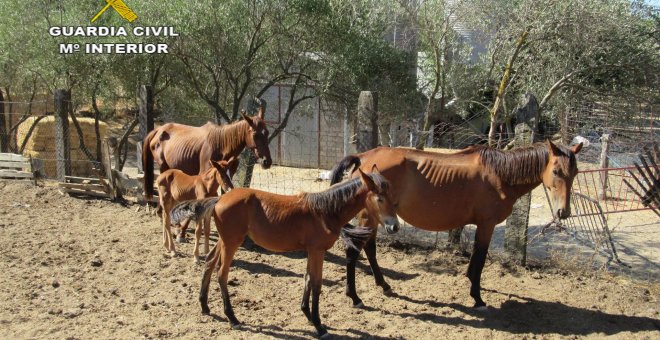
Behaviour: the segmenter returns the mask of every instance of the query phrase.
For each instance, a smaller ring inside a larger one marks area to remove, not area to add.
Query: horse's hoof
[[[487,305],[482,305],[478,306],[475,306],[474,308],[476,311],[483,312],[487,311],[488,309]]]
[[[361,309],[365,307],[365,306],[361,300],[359,303],[353,305],[353,308]]]
[[[325,331],[325,333],[319,335],[319,338],[322,339],[328,339],[332,337],[332,336],[329,332]]]
[[[203,306],[202,309],[202,314],[205,315],[210,315],[210,311],[209,307],[205,306]]]
[[[383,291],[383,293],[384,295],[390,297],[395,295],[394,291],[390,288],[388,288]]]
[[[175,240],[179,243],[185,243],[186,241],[185,237],[179,237]]]
[[[238,323],[232,323],[231,325],[231,329],[236,330],[240,329],[242,325],[240,322]]]

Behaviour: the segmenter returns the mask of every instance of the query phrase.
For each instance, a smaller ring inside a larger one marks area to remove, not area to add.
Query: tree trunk
[[[9,141],[9,137],[7,133],[7,125],[5,115],[5,110],[4,99],[2,90],[0,90],[0,152],[4,153],[8,152],[9,144],[8,146]]]
[[[498,116],[498,112],[502,103],[511,75],[512,68],[515,61],[526,40],[528,33],[527,28],[521,35],[517,41],[515,49],[508,62],[503,73],[493,107],[490,113],[491,118],[489,135],[488,136],[488,145],[493,147]]]

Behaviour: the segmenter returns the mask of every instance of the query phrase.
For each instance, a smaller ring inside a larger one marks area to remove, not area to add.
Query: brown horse
[[[228,173],[228,169],[237,161],[233,157],[229,161],[221,161],[219,162],[209,161],[210,167],[202,174],[194,176],[190,176],[177,169],[170,169],[160,174],[156,180],[156,185],[158,186],[160,205],[163,209],[162,221],[163,225],[163,243],[166,249],[173,255],[175,254],[175,246],[172,239],[171,228],[170,211],[175,204],[187,200],[200,200],[208,197],[217,196],[219,187],[226,192],[234,188]],[[194,252],[195,260],[199,258],[199,239],[201,235],[202,225],[197,222],[195,236]],[[209,252],[210,219],[204,220],[205,244],[205,253]],[[185,229],[189,221],[186,221],[181,224],[181,235],[185,235]]]
[[[360,154],[345,157],[332,171],[332,184],[340,181],[345,170],[352,166],[361,169],[369,169],[376,164],[382,174],[391,184],[393,198],[398,205],[397,214],[405,221],[418,228],[431,231],[443,231],[470,224],[477,225],[473,252],[466,274],[471,282],[470,295],[475,299],[475,307],[486,307],[480,295],[480,279],[494,227],[508,217],[516,200],[542,183],[549,189],[554,203],[556,217],[567,218],[570,214],[570,188],[578,170],[575,155],[581,150],[582,144],[567,148],[547,141],[525,148],[516,149],[506,152],[482,146],[473,146],[454,154],[442,154],[406,149],[380,147]],[[386,283],[376,260],[376,251],[374,223],[367,214],[362,214],[361,227],[373,229],[373,234],[362,243],[374,275],[375,281],[387,294],[391,287]],[[356,307],[363,305],[355,290],[355,266],[360,250],[347,247],[347,286],[346,295],[350,297]]]
[[[366,209],[377,222],[385,224],[390,229],[398,228],[398,223],[389,193],[389,186],[386,180],[375,171],[367,176],[359,170],[359,178],[334,186],[323,192],[286,196],[245,188],[237,188],[219,198],[213,212],[219,237],[219,241],[208,256],[200,293],[202,312],[207,315],[210,311],[208,304],[208,293],[211,276],[220,260],[219,279],[224,305],[224,313],[233,327],[240,324],[233,312],[227,287],[228,274],[235,253],[247,234],[257,244],[272,251],[281,252],[303,250],[307,251],[307,268],[301,308],[307,319],[313,323],[319,335],[323,336],[328,333],[321,324],[318,307],[322,280],[322,270],[325,252],[332,247],[339,236],[343,226],[361,210]],[[310,313],[309,304],[310,292],[312,296],[312,308]],[[176,206],[171,214],[178,214]]]
[[[257,116],[250,117],[241,112],[243,119],[235,123],[219,126],[210,122],[200,127],[194,127],[182,124],[168,123],[151,131],[145,138],[143,143],[142,160],[144,171],[144,186],[145,198],[150,199],[153,195],[153,165],[154,159],[159,164],[161,173],[169,169],[178,169],[189,175],[198,175],[209,167],[209,160],[228,160],[233,157],[237,158],[245,147],[252,149],[258,159],[264,158],[261,164],[264,169],[268,169],[272,163],[268,142],[268,130],[264,120],[265,107],[263,101]],[[237,161],[230,170],[230,178],[234,175],[238,166]]]

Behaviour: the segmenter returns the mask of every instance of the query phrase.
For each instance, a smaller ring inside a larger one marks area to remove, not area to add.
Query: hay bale
[[[56,150],[56,128],[54,116],[49,116],[40,120],[35,127],[32,134],[26,144],[23,155],[43,160],[44,167],[43,170],[46,177],[56,177],[57,173]],[[77,131],[71,119],[69,119],[69,125],[71,164],[71,175],[81,177],[94,175],[92,169],[93,163],[89,161],[80,148],[80,143]],[[96,148],[96,135],[94,125],[94,119],[90,118],[77,118],[79,124],[83,134],[83,141],[88,150],[94,155]],[[18,145],[22,144],[26,137],[27,133],[36,120],[36,117],[30,117],[20,125],[17,131],[17,139]],[[104,139],[107,129],[107,124],[103,122],[99,122],[100,139]]]

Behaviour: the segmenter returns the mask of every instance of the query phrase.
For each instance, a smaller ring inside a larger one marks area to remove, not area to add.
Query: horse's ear
[[[547,145],[550,152],[555,156],[560,156],[562,153],[560,149],[553,143],[548,139],[546,140],[546,145]]]
[[[372,179],[367,175],[360,169],[358,168],[359,175],[362,183],[371,191],[375,191],[376,190],[376,186]]]
[[[246,120],[246,121],[250,127],[255,128],[254,123],[251,117],[247,116],[245,110],[241,110],[240,113],[243,119]]]
[[[578,154],[581,150],[583,146],[583,143],[580,143],[571,147],[571,151],[575,154]]]
[[[378,169],[376,164],[373,164],[372,168],[371,173],[380,174],[380,173],[379,169]]]

